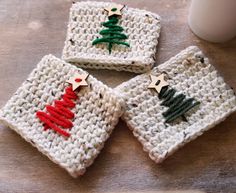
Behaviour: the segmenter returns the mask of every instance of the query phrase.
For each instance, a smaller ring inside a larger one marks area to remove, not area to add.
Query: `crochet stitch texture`
[[[98,154],[117,123],[123,111],[123,104],[122,100],[117,98],[112,90],[90,75],[87,79],[89,85],[80,89],[77,93],[79,100],[75,100],[76,106],[70,110],[75,114],[73,121],[73,126],[69,131],[70,137],[66,138],[51,129],[44,130],[43,124],[36,116],[36,111],[45,111],[46,105],[51,104],[56,100],[60,99],[65,89],[69,84],[65,82],[77,72],[85,73],[86,72],[61,60],[51,55],[46,55],[32,72],[27,79],[0,111],[0,121],[4,123],[14,130],[54,162],[58,164],[69,172],[74,177],[83,174],[88,166],[91,165]]]
[[[125,41],[130,44],[130,48],[122,45],[113,45],[111,54],[109,54],[106,43],[93,46],[92,43],[94,39],[103,37],[98,33],[103,29],[102,22],[108,21],[108,15],[104,8],[112,5],[112,3],[106,2],[93,2],[87,1],[85,2],[78,2],[72,5],[70,12],[70,14],[65,45],[63,51],[62,57],[65,61],[73,63],[81,67],[99,69],[111,69],[121,71],[129,71],[138,73],[147,71],[151,69],[155,61],[156,48],[158,43],[158,39],[160,32],[160,17],[153,13],[143,10],[126,7],[122,8],[122,14],[118,24],[124,28],[124,33],[129,37]]]
[[[154,68],[150,73],[154,75],[158,75],[163,72],[167,73],[169,85],[181,93],[194,98],[201,103],[198,107],[186,113],[187,122],[180,119],[170,124],[164,124],[165,120],[162,114],[168,108],[161,105],[162,100],[159,99],[157,92],[152,89],[147,89],[151,81],[148,73],[140,75],[118,86],[116,89],[124,99],[126,103],[126,111],[122,117],[133,132],[134,136],[142,143],[144,150],[148,152],[151,159],[158,163],[162,161],[183,145],[199,136],[205,131],[213,127],[218,123],[224,120],[228,115],[236,110],[236,98],[233,91],[218,74],[214,67],[210,64],[208,60],[198,48],[194,46],[191,46],[181,52],[166,62]]]

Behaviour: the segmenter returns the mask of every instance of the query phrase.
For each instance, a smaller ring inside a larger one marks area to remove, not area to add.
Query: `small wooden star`
[[[157,92],[160,93],[162,88],[169,85],[168,82],[166,82],[164,78],[165,78],[165,75],[163,74],[159,75],[158,77],[151,75],[150,76],[151,80],[151,84],[147,87],[149,88],[153,88],[156,89]]]
[[[83,86],[88,86],[88,82],[87,84],[86,80],[89,74],[82,74],[76,73],[75,75],[65,82],[72,84],[70,85],[72,85],[72,89],[73,91],[77,89],[78,87]]]
[[[121,16],[122,15],[121,10],[126,6],[122,5],[115,4],[111,6],[104,9],[108,12],[108,15],[109,17],[114,15]]]

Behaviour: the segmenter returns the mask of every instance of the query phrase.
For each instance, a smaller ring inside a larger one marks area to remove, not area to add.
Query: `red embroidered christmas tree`
[[[54,105],[46,105],[46,108],[47,112],[39,111],[36,112],[36,116],[44,123],[44,129],[46,130],[48,129],[52,129],[57,132],[61,135],[68,137],[70,136],[69,132],[65,131],[65,129],[69,129],[73,127],[73,124],[71,120],[74,118],[74,113],[70,110],[76,105],[75,100],[77,100],[78,96],[76,95],[75,90],[81,86],[87,86],[86,78],[88,77],[88,74],[82,74],[76,73],[75,76],[71,77],[67,82],[71,84],[71,85],[65,88],[65,94],[63,95],[61,100],[56,100],[54,101]]]

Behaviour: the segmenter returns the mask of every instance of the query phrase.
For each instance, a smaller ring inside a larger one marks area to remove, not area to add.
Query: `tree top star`
[[[88,82],[87,84],[86,80],[89,74],[85,73],[87,74],[83,73],[85,74],[79,74],[78,72],[73,75],[75,76],[73,76],[68,80],[66,82],[71,84],[72,85],[72,89],[73,91],[77,89],[78,87],[83,86],[88,86]]]
[[[105,8],[105,9],[108,13],[108,15],[109,17],[114,15],[121,16],[122,15],[121,11],[125,6],[124,5],[114,4],[115,5],[111,5],[110,7]]]
[[[150,86],[149,84],[148,88],[152,88],[156,90],[158,93],[158,94],[160,93],[162,88],[169,85],[168,82],[165,81],[165,75],[163,74],[159,75],[158,77],[151,75],[150,74],[151,81]]]

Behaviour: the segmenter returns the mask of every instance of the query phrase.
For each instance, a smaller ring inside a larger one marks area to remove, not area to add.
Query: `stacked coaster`
[[[144,149],[155,162],[159,163],[175,151],[186,143],[192,140],[225,119],[228,115],[236,110],[236,98],[233,91],[218,74],[214,67],[208,61],[197,47],[192,46],[187,48],[171,59],[155,68],[149,73],[138,76],[120,85],[115,89],[121,94],[125,101],[126,105],[126,111],[122,117],[137,138],[142,144]]]
[[[91,164],[99,153],[118,121],[122,113],[122,101],[115,96],[113,91],[102,83],[86,73],[86,72],[59,59],[51,55],[46,55],[39,63],[27,79],[0,111],[0,121],[4,123],[21,135],[27,141],[37,148],[41,152],[50,158],[51,160],[67,170],[71,175],[75,177],[84,173],[86,168]],[[76,74],[78,77],[73,79]]]
[[[76,64],[80,67],[100,69],[112,69],[120,71],[145,72],[151,69],[155,61],[156,48],[158,43],[158,39],[160,31],[160,17],[153,13],[147,11],[125,7],[106,2],[93,2],[88,1],[84,2],[78,2],[73,5],[70,11],[70,15],[66,39],[62,57],[65,61]],[[112,44],[108,43],[112,40]]]

